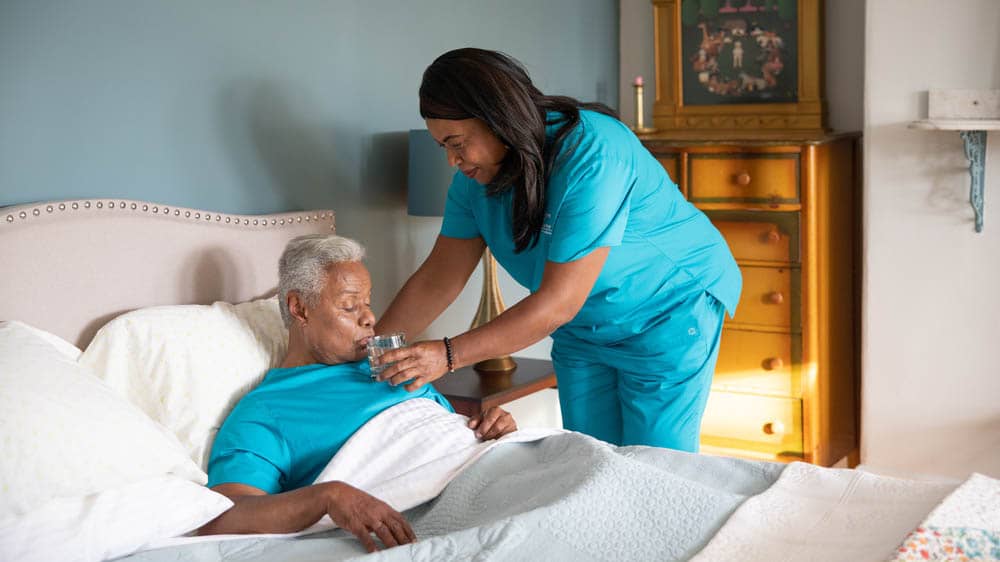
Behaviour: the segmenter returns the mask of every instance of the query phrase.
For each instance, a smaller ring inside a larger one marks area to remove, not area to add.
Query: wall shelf
[[[966,157],[969,162],[969,172],[971,177],[970,194],[970,202],[975,214],[975,232],[982,232],[983,223],[985,159],[987,135],[988,131],[995,130],[1000,130],[1000,120],[992,119],[928,119],[910,123],[910,129],[949,131],[958,131],[963,141]]]
[[[985,131],[996,130],[1000,130],[1000,120],[972,119],[966,119],[962,120],[954,119],[926,119],[928,120],[915,121],[910,124],[910,128],[916,129],[933,130],[960,131],[968,130],[973,131],[980,130]]]

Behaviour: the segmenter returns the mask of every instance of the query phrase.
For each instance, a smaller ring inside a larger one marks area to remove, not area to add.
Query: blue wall
[[[373,303],[380,312],[428,253],[440,226],[440,219],[406,216],[407,130],[424,127],[418,113],[417,92],[422,71],[437,55],[456,47],[473,46],[503,50],[523,61],[542,91],[618,105],[618,2],[614,0],[94,0],[84,1],[0,0],[0,206],[38,201],[91,197],[131,198],[231,213],[258,213],[305,209],[335,209],[338,232],[364,242],[376,289]],[[428,331],[439,336],[464,332],[476,309],[481,281],[477,271],[456,302]],[[527,293],[503,273],[500,281],[509,304]],[[545,357],[547,340],[523,353]]]
[[[125,197],[234,213],[270,212],[306,208],[336,208],[345,220],[345,209],[399,209],[405,202],[406,130],[421,127],[416,94],[422,70],[442,51],[468,45],[504,50],[524,62],[542,90],[618,105],[618,2],[613,0],[234,1],[177,0],[60,2],[36,0],[0,1],[0,205],[81,197]]]

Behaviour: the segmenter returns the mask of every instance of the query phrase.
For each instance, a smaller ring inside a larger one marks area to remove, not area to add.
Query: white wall
[[[926,116],[926,91],[930,88],[1000,88],[1000,3],[995,0],[870,0],[867,7],[865,95],[865,251],[862,422],[862,463],[906,473],[964,475],[973,470],[1000,477],[1000,176],[1000,135],[992,134],[987,142],[985,232],[976,235],[968,199],[969,177],[959,134],[909,130],[906,123]]]

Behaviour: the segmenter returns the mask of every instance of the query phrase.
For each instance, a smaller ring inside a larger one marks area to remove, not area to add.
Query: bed
[[[357,432],[319,478],[343,479],[406,511],[419,542],[367,555],[355,539],[326,520],[295,535],[196,537],[191,532],[229,507],[229,500],[204,488],[204,462],[215,431],[228,410],[280,356],[285,342],[273,295],[277,258],[287,240],[300,234],[334,232],[333,210],[242,216],[118,198],[46,202],[0,209],[0,320],[0,451],[5,459],[0,475],[0,559],[172,561],[205,560],[520,560],[847,560],[1000,559],[1000,482],[977,474],[964,481],[923,482],[889,478],[856,470],[820,468],[802,463],[782,464],[691,454],[649,447],[616,447],[573,432],[525,428],[497,442],[477,443],[448,418],[443,434],[407,431],[432,415],[415,400],[382,413]]]

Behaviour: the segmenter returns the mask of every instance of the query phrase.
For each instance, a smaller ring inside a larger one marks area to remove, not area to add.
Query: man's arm
[[[414,542],[416,538],[409,524],[401,514],[384,502],[343,482],[337,481],[313,485],[292,491],[271,495],[258,488],[238,483],[227,483],[214,486],[213,490],[230,498],[236,504],[224,513],[198,530],[199,534],[289,533],[303,530],[328,514],[337,525],[355,535],[370,553],[378,549],[370,533],[375,533],[387,548]]]

